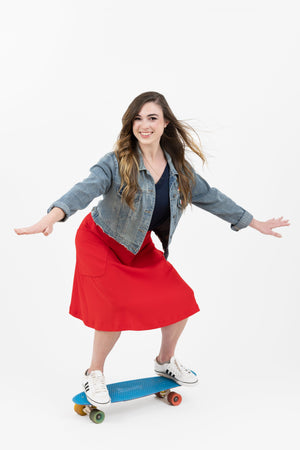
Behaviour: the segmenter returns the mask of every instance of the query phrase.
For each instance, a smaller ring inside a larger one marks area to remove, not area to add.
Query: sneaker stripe
[[[168,369],[166,370],[166,374],[174,378],[175,378],[175,374],[173,373]]]

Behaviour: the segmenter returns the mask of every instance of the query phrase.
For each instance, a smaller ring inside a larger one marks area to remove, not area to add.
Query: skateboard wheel
[[[171,405],[176,406],[180,404],[182,400],[182,399],[181,395],[175,392],[170,392],[168,395],[168,401]]]
[[[94,409],[90,412],[89,416],[90,420],[97,424],[104,422],[105,416],[104,412],[96,409]]]
[[[78,414],[82,416],[85,416],[86,414],[86,412],[84,412],[85,405],[82,405],[74,404],[74,411]]]

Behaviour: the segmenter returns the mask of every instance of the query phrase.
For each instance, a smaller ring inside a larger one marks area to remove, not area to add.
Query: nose
[[[140,131],[149,131],[150,127],[151,128],[150,124],[151,125],[150,121],[146,120],[148,119],[142,119],[144,120],[140,120],[139,125]]]

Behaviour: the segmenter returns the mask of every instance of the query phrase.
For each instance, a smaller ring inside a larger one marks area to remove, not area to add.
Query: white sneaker
[[[86,370],[82,382],[88,401],[97,408],[100,407],[110,405],[111,401],[107,387],[106,388],[105,378],[103,374],[100,370],[91,371],[88,376],[88,370]]]
[[[187,369],[173,356],[169,362],[163,364],[159,364],[156,359],[154,360],[155,364],[154,369],[157,374],[161,376],[169,378],[173,380],[180,385],[184,385],[189,386],[194,385],[198,383],[198,379],[196,375],[191,370]]]

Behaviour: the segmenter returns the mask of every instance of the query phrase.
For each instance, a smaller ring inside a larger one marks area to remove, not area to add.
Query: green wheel
[[[89,416],[90,420],[97,424],[104,422],[105,416],[104,412],[96,409],[94,409],[90,412]]]

